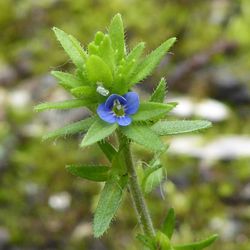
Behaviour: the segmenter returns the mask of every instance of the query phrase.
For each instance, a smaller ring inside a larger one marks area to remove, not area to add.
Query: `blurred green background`
[[[56,80],[48,74],[52,70],[71,70],[73,66],[56,40],[51,29],[54,25],[75,36],[86,46],[93,38],[95,31],[105,31],[112,16],[118,12],[122,14],[126,28],[127,42],[130,48],[140,41],[146,41],[148,52],[171,36],[176,36],[178,41],[161,63],[155,73],[137,88],[145,97],[156,85],[161,76],[165,76],[169,84],[168,100],[175,99],[181,103],[170,119],[205,118],[214,122],[213,128],[199,134],[164,139],[170,144],[169,153],[162,157],[167,170],[167,178],[158,189],[146,197],[155,225],[159,227],[169,207],[173,205],[177,214],[177,223],[174,241],[180,243],[200,239],[212,233],[218,233],[221,238],[209,249],[214,250],[250,250],[250,70],[250,0],[244,0],[54,0],[0,0],[0,28],[1,32],[0,47],[0,249],[21,250],[51,249],[124,250],[142,249],[135,236],[139,229],[129,198],[127,197],[109,231],[100,239],[94,239],[91,230],[92,213],[96,205],[100,185],[73,177],[63,169],[66,164],[86,162],[107,162],[96,145],[83,150],[77,147],[82,136],[71,137],[50,142],[42,142],[41,137],[44,133],[70,122],[78,120],[87,115],[86,110],[78,109],[71,111],[33,113],[33,106],[43,101],[53,101],[67,99],[67,94],[56,85]],[[134,144],[136,158],[146,161],[151,159],[152,155]]]

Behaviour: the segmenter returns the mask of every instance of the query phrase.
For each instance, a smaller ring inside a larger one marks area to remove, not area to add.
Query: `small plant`
[[[175,42],[177,38],[170,38],[147,56],[141,57],[146,44],[142,42],[130,51],[127,50],[124,38],[124,30],[121,17],[118,13],[112,20],[107,33],[97,32],[94,39],[85,50],[74,37],[57,28],[52,28],[58,40],[76,67],[74,74],[57,71],[52,71],[52,75],[58,79],[60,85],[72,94],[73,99],[54,103],[44,103],[35,107],[36,112],[52,109],[66,109],[86,107],[90,110],[92,115],[88,118],[68,125],[45,135],[44,140],[77,133],[86,133],[80,145],[83,148],[97,143],[109,161],[109,166],[75,165],[69,165],[65,168],[74,175],[92,181],[105,182],[104,188],[102,189],[94,217],[93,226],[94,237],[100,237],[108,229],[111,221],[120,205],[126,190],[129,190],[142,232],[137,237],[147,249],[178,250],[197,250],[205,248],[215,241],[218,235],[213,235],[203,241],[182,245],[175,245],[170,242],[174,230],[175,220],[174,210],[170,209],[161,229],[155,230],[144,198],[143,193],[149,193],[158,186],[164,177],[164,168],[160,161],[160,155],[166,151],[167,147],[159,137],[191,132],[207,128],[212,124],[208,121],[197,120],[191,121],[168,121],[165,116],[178,104],[164,102],[167,89],[166,80],[162,78],[155,90],[147,101],[141,100],[138,94],[132,90],[133,86],[149,76],[153,70]],[[154,152],[155,156],[143,171],[142,180],[139,184],[130,146],[133,141]],[[109,139],[111,136],[115,137],[117,142],[112,144]]]

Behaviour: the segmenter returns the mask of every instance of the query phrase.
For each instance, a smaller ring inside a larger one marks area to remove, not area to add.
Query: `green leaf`
[[[94,237],[98,237],[102,236],[104,232],[108,229],[111,221],[115,215],[118,208],[119,208],[122,198],[123,191],[126,185],[127,181],[123,178],[119,180],[118,180],[114,178],[107,180],[107,181],[101,193],[99,201],[95,212],[93,225]]]
[[[144,193],[148,194],[149,193],[158,186],[159,186],[162,181],[163,180],[165,176],[165,172],[163,167],[160,165],[158,165],[154,167],[149,167],[145,170],[145,174],[143,179],[142,182],[142,188],[144,192]]]
[[[79,99],[71,99],[73,100],[69,100],[57,102],[50,102],[42,103],[34,107],[34,110],[38,112],[45,111],[43,110],[58,109],[67,109],[83,107],[87,105],[92,104],[90,102],[85,100]]]
[[[139,58],[141,55],[145,47],[145,43],[143,42],[141,42],[129,53],[127,57],[125,66],[122,73],[125,77],[126,81],[124,82],[127,82],[130,78],[132,75],[136,66],[139,62]]]
[[[58,40],[61,44],[65,51],[69,56],[75,65],[79,68],[83,68],[84,64],[86,60],[87,56],[86,52],[84,51],[77,39],[72,36],[67,34],[63,31],[55,27],[53,29]]]
[[[115,58],[114,51],[111,45],[111,41],[109,36],[106,34],[101,42],[99,46],[99,55],[107,65],[109,65],[110,68],[112,72],[114,71],[115,63]]]
[[[160,61],[176,40],[176,38],[170,38],[147,56],[143,62],[138,65],[132,78],[131,80],[130,78],[130,86],[132,86],[147,77],[154,69],[159,63]]]
[[[157,248],[155,249],[168,250],[172,250],[172,248],[170,242],[170,241],[166,235],[160,231],[158,231],[156,235],[156,242]]]
[[[94,43],[98,46],[100,45],[104,38],[105,34],[103,32],[99,31],[97,33],[96,31]]]
[[[168,211],[167,215],[163,223],[163,225],[162,232],[170,239],[171,239],[175,228],[175,213],[173,208],[170,208]]]
[[[101,140],[103,141],[99,141],[98,144],[101,149],[106,156],[111,163],[114,156],[117,152],[117,151],[112,144],[111,144],[105,140]]]
[[[102,182],[107,180],[109,175],[110,168],[108,166],[104,166],[100,165],[99,166],[91,165],[67,165],[66,168],[66,170],[70,172],[72,175],[76,176],[89,180],[98,182]]]
[[[176,105],[175,103],[162,103],[150,102],[140,103],[139,109],[136,114],[135,113],[132,117],[133,121],[143,121],[150,120],[155,118],[159,118],[160,116],[164,115],[168,112],[172,110]]]
[[[58,129],[54,131],[47,133],[44,137],[43,135],[43,140],[45,140],[59,137],[64,136],[70,135],[78,133],[82,133],[86,132],[96,119],[95,117],[92,117],[73,123],[66,126]]]
[[[94,122],[90,128],[82,141],[80,146],[83,147],[85,147],[93,144],[104,139],[105,138],[109,136],[115,131],[118,126],[116,123],[112,124],[110,124],[99,119],[98,120]]]
[[[202,120],[195,120],[191,121],[186,120],[182,121],[160,121],[153,125],[151,128],[156,134],[162,136],[167,135],[171,135],[185,133],[193,132],[199,130],[208,128],[212,126],[212,125],[210,121]]]
[[[144,246],[149,248],[151,250],[155,250],[156,248],[155,244],[154,243],[154,239],[153,239],[148,236],[140,234],[139,233],[136,237]]]
[[[99,82],[103,83],[105,87],[110,87],[112,83],[113,79],[111,71],[108,65],[99,57],[95,55],[91,55],[88,59],[86,63],[86,67],[89,80],[93,83],[91,84],[97,84],[95,83]]]
[[[51,74],[59,80],[61,85],[67,89],[69,89],[81,86],[83,84],[80,79],[79,79],[75,76],[71,74],[59,71],[52,71]]]
[[[145,47],[145,43],[143,42],[141,42],[137,44],[129,54],[128,53],[127,60],[125,61],[129,62],[134,60],[137,61],[141,55]]]
[[[153,93],[150,98],[150,102],[158,102],[163,103],[166,95],[167,88],[167,84],[164,78],[161,78],[161,79],[157,87]]]
[[[144,146],[149,149],[153,151],[161,151],[165,149],[165,147],[164,145],[159,138],[151,129],[146,126],[135,125],[133,124],[126,127],[122,127],[121,130],[124,135],[135,142]]]
[[[173,247],[174,249],[175,250],[200,250],[205,248],[211,245],[218,237],[218,235],[216,234],[213,235],[204,240],[198,242],[187,244],[181,245],[177,245]]]
[[[76,97],[81,98],[81,97],[86,98],[86,97],[91,99],[92,98],[94,97],[96,92],[94,91],[96,90],[92,88],[94,87],[86,86],[82,86],[78,87],[71,89],[71,93]]]
[[[113,174],[117,175],[122,176],[127,174],[127,169],[125,164],[125,160],[123,152],[122,148],[121,150],[120,148],[119,152],[117,152],[114,156],[113,154],[112,163],[112,174]]]
[[[109,28],[109,33],[111,41],[112,46],[116,54],[116,61],[119,62],[124,56],[126,52],[124,36],[124,29],[122,19],[120,14],[116,14],[112,20],[110,25]]]

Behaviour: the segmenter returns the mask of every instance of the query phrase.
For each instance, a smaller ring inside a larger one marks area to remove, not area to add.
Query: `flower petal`
[[[97,109],[97,113],[101,119],[109,123],[115,123],[116,121],[116,117],[111,110],[106,108],[104,103],[102,104],[100,104]]]
[[[137,93],[135,92],[129,92],[126,94],[122,96],[127,100],[127,102],[125,112],[127,114],[135,114],[137,111],[139,107],[139,97]]]
[[[116,117],[116,119],[117,123],[121,126],[125,126],[129,125],[132,121],[132,119],[128,116],[125,116],[121,117]]]
[[[126,97],[125,99],[123,96],[122,96],[115,94],[111,94],[113,95],[110,95],[107,99],[105,103],[105,107],[108,109],[110,109],[114,106],[113,105],[114,102],[117,98],[121,104],[124,105],[127,103]]]

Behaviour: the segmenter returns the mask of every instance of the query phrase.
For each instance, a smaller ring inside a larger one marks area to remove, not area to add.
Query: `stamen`
[[[115,114],[116,116],[121,117],[125,116],[124,107],[120,102],[118,99],[115,99],[113,103],[113,107],[112,110]]]

